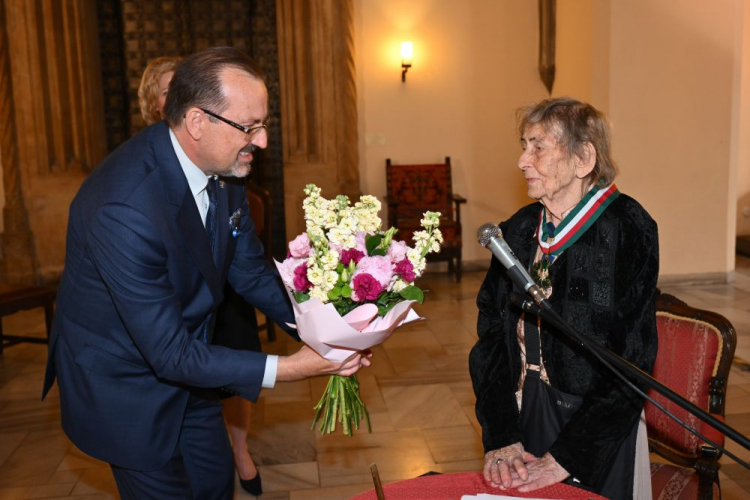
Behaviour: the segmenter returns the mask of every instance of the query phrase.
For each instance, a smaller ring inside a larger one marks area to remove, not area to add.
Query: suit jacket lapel
[[[175,221],[186,244],[187,249],[205,280],[217,305],[223,298],[221,279],[214,262],[207,235],[194,199],[171,143],[166,123],[162,122],[157,127],[153,144],[157,162],[161,168],[167,199],[166,201],[174,207]],[[217,229],[222,235],[221,220],[221,211],[219,211],[219,225]],[[219,207],[226,204],[226,193],[223,202],[219,201]]]

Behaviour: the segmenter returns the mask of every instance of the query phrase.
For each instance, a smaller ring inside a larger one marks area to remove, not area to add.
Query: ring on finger
[[[495,460],[495,461],[496,466],[499,466],[501,462],[505,461],[504,460],[503,458],[499,458]]]

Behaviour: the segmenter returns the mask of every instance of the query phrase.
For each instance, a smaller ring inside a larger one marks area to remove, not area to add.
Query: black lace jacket
[[[548,300],[569,325],[650,374],[656,356],[657,340],[654,298],[658,274],[658,239],[656,223],[634,199],[621,194],[575,244],[562,253],[549,269],[554,291]],[[567,393],[583,396],[583,404],[559,435],[549,451],[562,467],[586,484],[594,485],[637,421],[643,406],[642,399],[613,375],[587,352],[550,326],[543,322],[541,334],[543,357],[551,385]],[[485,452],[523,441],[518,422],[519,412],[515,397],[521,368],[520,351],[515,330],[521,311],[509,301],[513,287],[501,263],[494,257],[478,296],[478,341],[470,353],[470,371],[477,400],[476,413],[482,427]],[[523,208],[501,226],[505,238],[521,263],[531,265],[537,246],[534,236],[542,206],[536,202]]]

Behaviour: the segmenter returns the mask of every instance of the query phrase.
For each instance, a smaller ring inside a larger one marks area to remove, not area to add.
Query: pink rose
[[[307,233],[302,233],[289,243],[289,250],[292,257],[299,258],[304,258],[308,257],[311,249],[310,245],[310,241]]]
[[[293,282],[295,291],[300,292],[305,292],[309,290],[312,285],[309,281],[307,277],[307,267],[306,262],[298,266],[294,271],[294,275]]]
[[[384,288],[374,277],[366,273],[360,273],[353,278],[352,283],[352,287],[353,291],[352,296],[352,300],[359,302],[376,300]]]
[[[382,287],[386,287],[390,282],[393,275],[393,266],[389,258],[384,256],[375,256],[369,257],[365,256],[358,263],[355,272],[353,273],[353,277],[364,273],[368,274],[378,281]]]
[[[400,241],[392,240],[391,244],[386,255],[390,258],[391,262],[396,263],[406,258],[406,255],[409,248],[404,241]]]
[[[403,259],[396,264],[394,269],[394,273],[402,277],[405,282],[413,282],[416,278],[414,271],[413,265],[409,259]]]

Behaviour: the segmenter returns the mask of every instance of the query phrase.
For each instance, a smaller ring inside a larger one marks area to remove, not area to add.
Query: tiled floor
[[[253,413],[250,447],[262,473],[266,500],[345,499],[371,487],[369,464],[376,462],[384,483],[414,477],[428,471],[449,472],[479,470],[482,464],[482,451],[467,366],[468,353],[474,342],[476,313],[474,301],[484,273],[468,271],[459,285],[443,274],[430,274],[420,283],[430,291],[427,301],[418,311],[428,320],[401,328],[385,345],[376,348],[372,367],[360,373],[362,392],[372,416],[373,433],[360,432],[351,438],[338,435],[320,436],[310,430],[312,408],[324,386],[324,378],[284,385],[263,393]],[[46,346],[21,344],[8,348],[0,358],[0,500],[46,498],[106,499],[118,497],[108,466],[82,454],[64,437],[59,425],[59,400],[55,391],[41,403],[40,390],[46,356]],[[692,305],[717,311],[731,319],[739,335],[737,355],[750,361],[750,259],[739,259],[735,281],[728,285],[667,287],[663,290],[676,295]],[[750,435],[750,373],[735,366],[731,374],[726,422],[745,435]],[[725,500],[750,498],[750,473],[724,457],[721,477]],[[44,335],[42,310],[20,313],[4,320],[5,332],[40,336]],[[263,346],[267,352],[283,353],[297,349],[294,343],[284,338]],[[746,460],[750,460],[750,452],[729,441],[729,448]],[[234,498],[251,498],[239,490]]]

